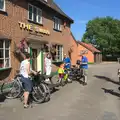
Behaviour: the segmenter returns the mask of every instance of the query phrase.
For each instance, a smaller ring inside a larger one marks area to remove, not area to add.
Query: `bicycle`
[[[23,96],[24,90],[23,83],[19,80],[21,79],[21,75],[19,74],[17,74],[10,84],[10,86],[11,87],[7,88],[8,91],[4,91],[6,90],[6,88],[4,88],[6,84],[7,83],[3,83],[3,85],[1,87],[1,93],[8,99],[14,99],[19,97],[22,98]],[[35,77],[33,74],[30,78],[33,82],[33,88],[31,93],[30,94],[30,95],[35,102],[37,103],[41,103],[45,101],[47,90],[46,89],[46,85],[42,83],[39,82],[41,81],[38,81],[34,80],[34,76]]]

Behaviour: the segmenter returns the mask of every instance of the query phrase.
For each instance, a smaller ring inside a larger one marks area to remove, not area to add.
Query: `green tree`
[[[85,42],[87,41],[88,44],[88,42],[93,44],[97,46],[97,48],[101,50],[104,54],[110,54],[119,53],[120,51],[120,21],[118,19],[114,19],[114,18],[107,16],[109,17],[98,17],[94,19],[89,21],[86,26],[86,31],[83,36],[82,41]]]

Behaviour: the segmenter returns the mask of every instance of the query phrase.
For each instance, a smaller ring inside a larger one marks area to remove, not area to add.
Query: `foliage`
[[[114,19],[114,18],[107,16],[109,17],[98,17],[94,19],[89,21],[86,26],[86,31],[83,36],[82,41],[85,42],[94,44],[95,46],[105,54],[111,54],[113,55],[115,53],[119,53],[120,51],[120,21],[118,19]]]

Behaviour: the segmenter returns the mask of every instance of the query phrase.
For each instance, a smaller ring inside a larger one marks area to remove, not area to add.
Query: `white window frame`
[[[3,58],[0,58],[0,60],[4,60],[4,63],[2,68],[0,68],[1,69],[7,68],[11,68],[11,62],[10,49],[10,41],[8,40],[4,40],[4,39],[0,41],[3,41],[3,48],[0,48],[0,50],[3,50]],[[9,50],[9,57],[7,57],[9,58],[5,57],[5,51],[8,50]],[[5,43],[8,42],[9,42],[9,48],[5,48]],[[6,60],[9,60],[9,66],[6,67]]]
[[[7,1],[3,0],[4,1],[4,5],[2,10],[1,8],[0,11],[5,11],[5,6],[6,8],[5,3]]]
[[[32,21],[36,23],[42,24],[43,22],[42,23],[43,20],[42,19],[42,10],[39,8],[33,5],[29,4],[28,5],[28,20]],[[34,13],[33,12],[33,8],[36,8],[37,12],[37,17],[35,22],[33,19]],[[29,6],[33,7],[32,8],[32,19],[29,19],[30,15],[29,17]],[[40,23],[38,20],[38,16],[40,16]],[[40,11],[41,13],[40,15],[38,15],[38,11]]]
[[[55,61],[59,62],[60,60],[60,63],[63,59],[63,45],[56,45],[56,54]],[[61,52],[61,54],[58,54],[59,51],[62,51]],[[61,47],[61,50],[59,49],[58,51],[58,48]],[[62,59],[57,59],[60,58]],[[59,56],[59,57],[58,58],[58,56]]]
[[[55,30],[62,31],[62,26],[61,28],[62,22],[62,20],[56,17],[54,17],[54,26],[53,27]],[[56,23],[57,20],[58,23]]]

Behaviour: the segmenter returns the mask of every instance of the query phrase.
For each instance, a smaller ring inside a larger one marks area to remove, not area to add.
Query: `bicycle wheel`
[[[119,85],[120,83],[120,76],[119,78]]]
[[[62,77],[60,83],[63,88],[65,85],[66,84],[64,79]]]
[[[49,85],[45,85],[46,89],[46,93],[45,102],[48,102],[50,99],[50,94],[51,96],[50,90],[48,86]]]
[[[43,103],[45,101],[46,93],[46,89],[45,85],[41,83],[41,84],[38,85],[33,87],[32,96],[35,102],[39,104],[39,103]]]
[[[15,99],[16,98],[20,95],[21,91],[21,87],[19,83],[15,78],[14,80],[8,83],[3,83],[3,85],[1,87],[1,93],[8,99]]]

